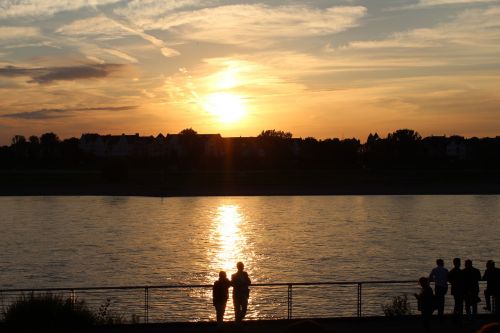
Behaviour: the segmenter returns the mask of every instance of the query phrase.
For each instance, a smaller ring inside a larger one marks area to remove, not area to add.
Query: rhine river
[[[416,280],[421,276],[427,276],[438,258],[443,258],[449,269],[453,257],[470,258],[483,273],[487,259],[500,260],[500,196],[365,196],[197,197],[170,198],[132,197],[0,197],[0,289],[25,288],[199,284],[213,284],[220,270],[234,273],[236,261],[243,261],[253,283],[397,280]],[[152,291],[150,298],[151,317],[160,320],[207,320],[214,317],[209,287],[197,289]],[[294,287],[294,314],[305,316],[355,315],[356,310],[356,288],[352,286]],[[249,318],[271,318],[287,316],[287,292],[286,287],[252,287],[249,312]],[[417,291],[416,284],[365,289],[364,313],[381,313],[381,306],[393,296]],[[109,296],[84,294],[82,298],[102,297],[111,299],[112,308],[126,319],[131,313],[140,317],[142,313],[140,302],[144,302],[143,292],[131,291]],[[232,308],[228,307],[227,317],[232,318]],[[0,302],[8,302],[5,295]]]

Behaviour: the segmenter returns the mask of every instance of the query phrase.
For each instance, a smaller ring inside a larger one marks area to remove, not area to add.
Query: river
[[[282,282],[306,282],[415,279],[430,272],[437,258],[443,258],[449,268],[453,257],[470,258],[482,272],[488,259],[500,259],[500,196],[425,196],[406,195],[402,196],[288,196],[155,198],[149,197],[59,197],[55,196],[25,197],[0,197],[0,268],[0,288],[81,287],[138,285],[193,284],[212,284],[220,270],[234,273],[236,261],[242,261],[254,283]],[[253,288],[249,317],[273,317],[273,305],[282,306],[281,292],[286,297],[286,289],[275,292],[271,298],[264,289]],[[174,299],[194,298],[196,302],[205,302],[203,309],[185,320],[202,319],[211,313],[209,289],[176,295]],[[322,307],[328,298],[316,304],[308,299],[316,307]],[[380,300],[371,307],[380,309]]]

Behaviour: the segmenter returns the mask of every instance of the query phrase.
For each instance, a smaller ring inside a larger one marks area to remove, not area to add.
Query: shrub
[[[410,315],[412,314],[411,307],[408,301],[408,298],[406,294],[402,295],[393,297],[392,302],[392,303],[382,305],[382,309],[386,317],[387,316],[403,316]]]
[[[94,314],[88,308],[83,300],[67,298],[49,293],[45,294],[37,294],[31,293],[27,295],[23,295],[8,307],[4,315],[4,322],[7,328],[13,331],[30,331],[35,332],[52,331],[77,331],[88,327],[95,323],[96,319]]]
[[[122,316],[121,316],[114,312],[110,310],[111,303],[111,299],[107,298],[105,302],[101,304],[95,315],[95,320],[96,324],[101,325],[108,325],[123,324],[125,321]]]

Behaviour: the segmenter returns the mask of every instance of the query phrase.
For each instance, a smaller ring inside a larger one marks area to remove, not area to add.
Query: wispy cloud
[[[122,0],[2,0],[0,3],[0,18],[7,18],[31,16],[36,17],[45,16],[49,16],[60,12],[77,10],[82,8],[89,7],[95,8],[99,6],[111,4],[118,2]]]
[[[5,40],[15,40],[31,38],[36,37],[40,35],[40,31],[38,27],[24,26],[0,26],[0,41]]]
[[[130,30],[125,29],[117,22],[103,15],[97,15],[99,16],[76,20],[68,24],[61,26],[55,32],[65,35],[76,37],[82,37],[89,36],[93,38],[98,38],[107,40],[110,39],[117,39],[129,36],[134,35]]]
[[[483,4],[492,3],[498,3],[500,0],[420,0],[416,3],[407,5],[396,5],[385,10],[392,11],[397,10],[397,11],[401,10],[416,9],[424,9],[441,6],[441,7],[446,6],[452,7],[453,5],[458,6],[475,6]]]
[[[500,40],[500,7],[495,6],[482,9],[471,9],[463,11],[450,20],[429,28],[420,28],[407,31],[394,33],[384,39],[361,41],[353,41],[348,44],[346,48],[361,49],[405,48],[420,48],[454,46],[475,46],[489,49],[496,48]],[[480,52],[482,49],[471,49],[466,53],[475,52]],[[438,53],[433,56],[439,56]]]
[[[418,4],[416,6],[424,7],[433,6],[447,5],[456,4],[470,4],[483,3],[494,2],[498,2],[498,0],[419,0]]]
[[[360,24],[359,20],[366,15],[366,7],[358,6],[332,7],[324,9],[313,8],[305,6],[271,6],[263,4],[254,4],[252,5],[228,5],[167,14],[161,17],[150,17],[143,15],[136,17],[132,16],[134,23],[146,30],[167,30],[173,33],[182,40],[206,41],[215,43],[238,44],[249,43],[245,46],[254,47],[259,46],[263,43],[272,41],[279,38],[286,39],[292,39],[301,37],[326,35],[340,32]]]
[[[165,57],[171,57],[179,55],[178,51],[169,47],[164,41],[152,35],[145,32],[141,28],[137,28],[134,24],[126,22],[122,22],[100,14],[99,16],[78,20],[66,25],[59,27],[55,32],[65,35],[76,37],[88,37],[97,38],[101,40],[107,40],[118,39],[130,36],[138,36],[158,48]]]
[[[127,61],[131,63],[137,63],[138,61],[137,59],[126,53],[119,50],[113,49],[104,49],[102,50],[112,55]]]
[[[121,69],[124,65],[116,64],[98,64],[94,65],[85,65],[62,67],[49,67],[27,68],[8,66],[0,68],[0,76],[11,77],[21,77],[26,76],[32,78],[27,82],[32,83],[47,84],[56,81],[70,81],[75,80],[101,78],[106,77],[115,72]]]
[[[114,12],[119,15],[126,17],[134,21],[141,20],[153,20],[171,12],[183,10],[191,10],[196,8],[213,6],[221,2],[218,0],[206,0],[202,1],[196,0],[177,0],[173,1],[157,0],[133,0],[128,2],[126,7],[120,7],[115,9]]]
[[[131,110],[137,108],[137,106],[100,106],[98,107],[72,108],[58,109],[60,108],[43,109],[32,111],[13,113],[5,114],[0,116],[0,117],[7,118],[30,120],[41,120],[61,118],[73,116],[79,112],[106,111],[124,111]]]

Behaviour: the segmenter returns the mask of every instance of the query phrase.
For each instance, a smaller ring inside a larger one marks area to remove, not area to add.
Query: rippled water
[[[0,288],[62,287],[161,284],[212,284],[221,269],[233,272],[236,261],[243,261],[253,282],[304,282],[403,279],[414,279],[429,273],[437,257],[442,257],[449,266],[454,256],[473,259],[475,266],[483,270],[487,259],[500,259],[500,196],[305,196],[261,197],[202,197],[180,198],[106,197],[0,197],[0,204]],[[270,316],[286,302],[286,289],[271,291],[255,287],[252,291],[250,316]],[[312,302],[305,296],[316,293],[314,305],[320,307],[334,299],[341,304],[340,295],[353,293],[339,287],[332,291],[307,289],[295,295],[296,304]],[[191,310],[191,319],[211,316],[210,290],[195,290],[171,296],[179,303],[188,298],[203,304],[203,310]]]

